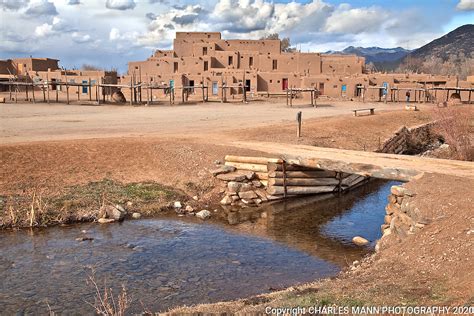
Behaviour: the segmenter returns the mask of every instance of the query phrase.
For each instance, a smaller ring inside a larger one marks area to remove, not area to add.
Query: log
[[[351,186],[355,184],[357,181],[357,183],[361,181],[366,179],[366,177],[355,174],[353,174],[349,176],[343,179],[342,178],[341,185],[344,186]]]
[[[286,181],[286,185],[289,186],[318,186],[337,185],[339,184],[339,180],[335,178],[287,178]],[[284,179],[282,178],[270,178],[268,181],[268,185],[271,186],[283,186]]]
[[[286,173],[286,177],[289,178],[324,178],[333,177],[337,176],[335,171],[329,171],[323,170],[325,171],[287,171]],[[283,172],[281,171],[272,171],[268,173],[269,178],[283,178]]]
[[[243,163],[258,164],[279,163],[283,163],[283,160],[278,158],[255,157],[238,156],[228,155],[225,156],[225,161]]]
[[[306,167],[297,165],[286,164],[285,169],[286,167],[286,171],[321,171],[324,169],[320,169],[310,168]],[[280,171],[284,170],[281,168],[283,168],[281,163],[268,163],[268,171]]]
[[[258,172],[267,172],[267,165],[265,164],[261,164],[243,163],[228,161],[227,161],[226,160],[225,165],[230,166],[232,166],[240,170],[248,170]]]
[[[269,176],[268,178],[268,173],[266,172],[255,172],[256,178],[260,180],[268,180]]]
[[[268,185],[269,181],[267,180],[260,180],[260,183],[266,187],[268,187]]]
[[[330,186],[288,186],[286,189],[288,194],[293,195],[315,194],[320,193],[326,193],[335,191],[337,187],[332,185]],[[283,186],[270,186],[267,188],[267,192],[272,195],[280,195],[284,194],[284,190],[285,191]]]

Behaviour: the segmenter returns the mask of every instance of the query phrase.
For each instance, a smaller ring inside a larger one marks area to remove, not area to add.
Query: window
[[[269,82],[272,83],[273,81],[272,82],[271,78]]]
[[[207,55],[208,51],[207,47],[203,47],[203,55]]]
[[[249,57],[249,67],[252,67],[253,65],[253,57]]]
[[[273,60],[272,64],[272,68],[273,70],[277,70],[277,60]]]
[[[229,56],[228,59],[228,64],[230,67],[233,63],[233,56]]]
[[[178,72],[178,62],[174,62],[174,71],[175,73]]]
[[[208,71],[208,61],[204,61],[204,71]]]

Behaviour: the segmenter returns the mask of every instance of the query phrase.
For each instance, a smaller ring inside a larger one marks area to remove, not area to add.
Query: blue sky
[[[316,51],[339,50],[349,46],[368,46],[417,48],[459,26],[474,22],[474,0],[411,0],[395,0],[391,1],[363,0],[346,1],[335,0],[287,1],[273,0],[222,0],[200,1],[178,0],[0,0],[0,58],[10,58],[22,56],[49,57],[60,59],[63,66],[80,68],[85,63],[107,68],[117,68],[122,71],[126,70],[128,60],[145,60],[157,48],[170,48],[176,31],[221,31],[224,38],[248,38],[257,39],[270,32],[290,37],[292,43],[303,51]]]

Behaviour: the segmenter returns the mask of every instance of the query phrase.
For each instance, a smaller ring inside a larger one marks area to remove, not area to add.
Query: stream
[[[0,232],[0,314],[44,314],[50,311],[67,314],[92,314],[96,288],[88,280],[92,274],[99,288],[111,288],[115,296],[119,293],[123,285],[132,301],[128,314],[149,311],[162,311],[177,306],[237,299],[335,275],[341,270],[372,251],[376,241],[381,235],[380,231],[391,186],[398,183],[374,181],[340,197],[329,195],[305,198],[236,211],[224,210],[214,213],[210,221],[202,221],[194,217],[181,217],[166,215],[150,219],[128,220],[118,224],[100,225],[96,223],[81,224],[43,229],[8,231]],[[351,239],[358,234],[372,242],[367,247],[359,247],[352,244]],[[78,241],[85,236],[93,240]]]

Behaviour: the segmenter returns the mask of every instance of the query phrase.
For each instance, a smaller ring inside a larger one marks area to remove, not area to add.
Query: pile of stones
[[[238,170],[232,166],[223,165],[210,172],[218,179],[226,182],[226,188],[224,192],[225,195],[220,202],[221,205],[228,206],[256,206],[260,204],[277,198],[267,193],[263,184],[256,178],[256,175],[254,171]]]

